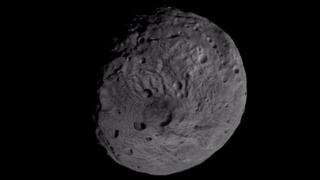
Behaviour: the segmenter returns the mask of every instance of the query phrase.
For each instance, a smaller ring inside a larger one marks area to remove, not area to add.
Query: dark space
[[[50,10],[48,17],[43,17],[46,38],[41,41],[52,42],[45,51],[44,61],[37,63],[44,75],[39,77],[44,84],[42,89],[50,89],[48,93],[41,90],[37,93],[47,97],[45,101],[50,101],[48,107],[39,107],[44,121],[42,128],[43,136],[36,135],[39,147],[34,152],[38,158],[30,158],[30,161],[37,161],[37,168],[31,171],[63,177],[89,178],[91,179],[138,178],[142,177],[153,178],[149,175],[135,172],[117,164],[107,155],[105,149],[99,145],[95,135],[95,127],[94,114],[97,102],[96,89],[99,85],[98,78],[101,74],[101,68],[111,55],[106,54],[105,48],[111,47],[113,37],[123,34],[124,24],[135,14],[144,14],[150,12],[155,8],[164,5],[176,7],[184,11],[190,11],[207,18],[220,27],[231,36],[239,50],[243,61],[247,76],[247,98],[246,109],[239,126],[228,142],[209,159],[200,165],[186,171],[168,176],[175,178],[198,178],[207,177],[211,179],[217,178],[242,177],[254,178],[267,177],[288,172],[284,167],[294,161],[286,151],[281,147],[288,143],[288,137],[282,135],[282,128],[277,127],[276,121],[287,121],[283,115],[274,116],[282,110],[276,106],[272,107],[272,103],[277,103],[276,97],[285,92],[281,88],[277,90],[270,87],[279,87],[281,83],[271,79],[277,79],[282,61],[285,56],[281,44],[290,40],[291,36],[281,36],[288,31],[287,26],[293,25],[290,7],[278,4],[263,4],[257,3],[237,4],[207,1],[201,3],[193,1],[187,2],[179,2],[163,1],[157,3],[145,2],[111,1],[94,8],[81,4],[77,4],[56,10]],[[273,67],[275,61],[278,67]],[[296,16],[294,20],[300,20]]]

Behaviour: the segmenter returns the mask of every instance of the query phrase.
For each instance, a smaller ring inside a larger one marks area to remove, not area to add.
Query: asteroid
[[[107,57],[101,78],[101,85],[98,90],[99,106],[96,135],[100,143],[107,151],[109,156],[116,162],[135,171],[155,175],[167,175],[183,171],[196,166],[209,158],[226,143],[238,126],[245,108],[246,96],[246,75],[241,57],[238,50],[230,36],[219,27],[205,18],[193,13],[188,13],[172,7],[161,7],[146,15],[138,15],[134,17],[123,35],[114,39],[114,46],[108,49],[110,56]]]

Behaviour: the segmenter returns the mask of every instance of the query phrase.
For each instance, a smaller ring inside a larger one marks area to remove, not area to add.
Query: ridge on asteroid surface
[[[112,55],[105,66],[101,86],[98,90],[99,102],[97,137],[112,159],[118,163],[135,171],[156,175],[166,175],[186,170],[199,164],[207,159],[225,144],[239,124],[244,110],[246,98],[246,76],[239,52],[229,35],[216,25],[204,18],[192,13],[186,13],[174,8],[160,8],[150,15],[141,15],[134,18],[128,30],[125,38],[118,39],[110,51]]]

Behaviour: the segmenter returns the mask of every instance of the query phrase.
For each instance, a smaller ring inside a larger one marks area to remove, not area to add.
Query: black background
[[[218,178],[257,178],[293,175],[299,172],[294,170],[300,165],[300,157],[296,156],[296,142],[300,140],[288,124],[296,124],[291,114],[295,110],[286,108],[284,104],[295,102],[287,88],[300,79],[290,73],[295,71],[287,63],[295,64],[298,57],[296,47],[300,45],[296,34],[305,27],[306,19],[298,13],[305,10],[303,5],[296,4],[260,3],[235,4],[231,2],[198,1],[182,2],[162,1],[157,3],[151,2],[134,2],[116,1],[94,6],[85,4],[56,4],[48,5],[28,11],[28,16],[19,16],[24,28],[23,34],[27,38],[21,40],[23,47],[32,46],[32,52],[25,52],[36,56],[20,64],[28,66],[28,75],[20,74],[24,81],[20,82],[21,86],[25,88],[24,94],[27,99],[23,102],[29,113],[32,112],[32,116],[24,119],[36,130],[29,130],[27,134],[22,134],[24,150],[21,154],[23,159],[19,163],[26,173],[44,176],[51,176],[100,179],[152,177],[146,174],[137,173],[119,165],[108,157],[105,150],[99,145],[95,135],[95,122],[91,118],[97,102],[96,93],[98,73],[99,68],[107,61],[104,55],[104,48],[108,46],[111,39],[122,31],[122,26],[129,18],[138,13],[148,13],[154,8],[163,5],[173,6],[185,11],[189,11],[205,17],[219,26],[231,36],[239,50],[246,70],[248,95],[247,99],[246,110],[239,126],[229,141],[209,159],[200,165],[186,171],[172,175],[167,177]]]

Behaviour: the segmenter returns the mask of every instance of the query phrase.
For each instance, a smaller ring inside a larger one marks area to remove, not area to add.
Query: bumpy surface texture
[[[222,146],[230,137],[238,125],[244,110],[246,98],[246,77],[241,58],[237,48],[229,36],[220,28],[206,19],[192,13],[186,13],[174,8],[160,8],[150,15],[137,16],[132,22],[126,38],[117,41],[116,45],[110,50],[114,55],[104,68],[103,83],[98,91],[100,100],[100,108],[98,121],[97,136],[112,158],[120,164],[136,171],[156,175],[166,175],[182,171],[195,166],[207,159]]]

